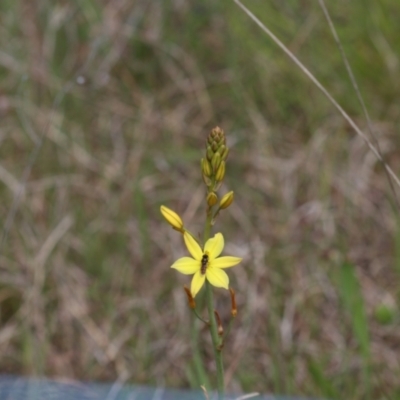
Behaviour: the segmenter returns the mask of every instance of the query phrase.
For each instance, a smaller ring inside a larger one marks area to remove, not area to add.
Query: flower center
[[[200,270],[202,275],[204,275],[206,271],[206,269],[209,263],[209,258],[208,254],[203,254],[201,261],[201,268]]]

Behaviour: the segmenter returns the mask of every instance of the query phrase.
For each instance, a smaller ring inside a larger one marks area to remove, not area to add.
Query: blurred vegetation
[[[199,231],[204,198],[199,161],[208,131],[217,124],[227,132],[231,149],[226,180],[236,194],[235,204],[219,220],[230,253],[244,256],[245,262],[230,275],[238,295],[239,317],[226,350],[226,374],[229,391],[252,391],[343,399],[394,399],[400,397],[399,373],[400,223],[390,187],[381,165],[310,81],[287,58],[232,1],[131,1],[125,0],[99,1],[1,0],[0,9],[0,213],[4,228],[0,251],[0,370],[5,373],[67,377],[82,380],[126,380],[141,384],[183,387],[205,384],[202,365],[212,369],[210,349],[192,359],[190,315],[181,286],[188,280],[168,268],[185,251],[180,237],[161,220],[158,206],[163,203],[181,213],[193,232]],[[374,130],[385,158],[395,171],[400,171],[399,105],[400,3],[388,0],[338,1],[327,4],[372,118]],[[318,1],[248,1],[244,2],[309,68],[365,131],[366,122]],[[216,295],[229,313],[229,296],[223,290]],[[208,335],[200,330],[198,339],[207,344]]]

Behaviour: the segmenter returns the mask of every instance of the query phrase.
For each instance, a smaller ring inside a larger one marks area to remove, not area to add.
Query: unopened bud
[[[203,174],[209,177],[211,176],[212,172],[212,170],[210,162],[206,159],[201,158],[201,166]]]
[[[215,318],[216,316],[217,326],[217,331],[219,336],[222,336],[224,332],[220,317],[217,311],[215,310],[214,309]]]
[[[170,209],[165,206],[161,205],[160,210],[163,216],[166,220],[174,229],[179,231],[183,233],[184,232],[183,223],[182,219],[180,217],[177,213]]]
[[[219,166],[220,166],[221,161],[221,157],[219,153],[217,151],[213,156],[211,161],[211,165],[214,172],[216,172],[217,171]]]
[[[210,178],[205,175],[204,176],[204,172],[202,175],[204,183],[205,183],[207,187],[210,187],[212,184],[212,182]]]
[[[225,209],[229,207],[232,203],[234,199],[234,192],[232,191],[230,191],[223,196],[220,202],[219,208],[221,209]]]
[[[215,178],[217,182],[221,182],[223,179],[225,175],[225,162],[223,161],[222,160],[216,172],[215,177]]]
[[[224,133],[222,129],[218,126],[216,126],[216,127],[212,129],[211,134],[212,135],[214,136],[212,137],[217,137],[224,136]]]
[[[236,304],[235,293],[233,289],[231,288],[228,290],[230,291],[231,299],[231,314],[234,319],[237,315],[237,308]]]
[[[221,154],[220,152],[221,156],[221,158],[223,161],[227,161],[226,160],[228,156],[229,150],[229,148],[225,147],[225,148]]]
[[[218,198],[216,193],[214,192],[209,192],[207,196],[207,203],[209,207],[211,207],[215,205],[218,201]]]
[[[196,306],[195,301],[190,290],[187,286],[184,286],[184,289],[188,298],[188,302],[189,306],[191,309],[195,309]]]
[[[211,162],[212,158],[214,154],[213,150],[212,149],[211,145],[208,145],[206,151],[207,160]]]

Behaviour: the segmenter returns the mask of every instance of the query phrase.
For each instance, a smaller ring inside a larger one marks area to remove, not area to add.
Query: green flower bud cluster
[[[225,176],[226,166],[226,161],[229,153],[229,149],[226,144],[226,139],[224,131],[220,127],[216,126],[210,133],[207,138],[206,145],[206,157],[201,159],[201,167],[203,179],[207,187],[207,203],[210,210],[218,201],[218,197],[216,193],[219,188],[220,187]],[[233,202],[233,192],[230,192],[229,201],[224,197],[223,205],[221,203],[216,214],[218,214],[219,210],[226,208]]]
[[[212,130],[207,139],[206,146],[206,158],[201,159],[201,167],[204,181],[207,187],[209,192],[216,191],[219,187],[225,175],[225,164],[229,151],[228,147],[226,145],[226,140],[224,132],[221,128],[217,127]]]

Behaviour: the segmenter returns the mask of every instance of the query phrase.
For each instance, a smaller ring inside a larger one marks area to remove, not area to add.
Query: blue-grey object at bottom
[[[206,398],[202,391],[195,391],[160,388],[152,388],[143,386],[97,383],[84,383],[72,381],[60,380],[55,380],[9,376],[0,376],[0,400],[205,400]],[[273,396],[271,395],[263,396],[259,395],[250,398],[256,400],[300,400],[292,397]],[[242,397],[230,395],[225,399],[232,400]],[[209,395],[209,400],[215,400],[215,396]]]

